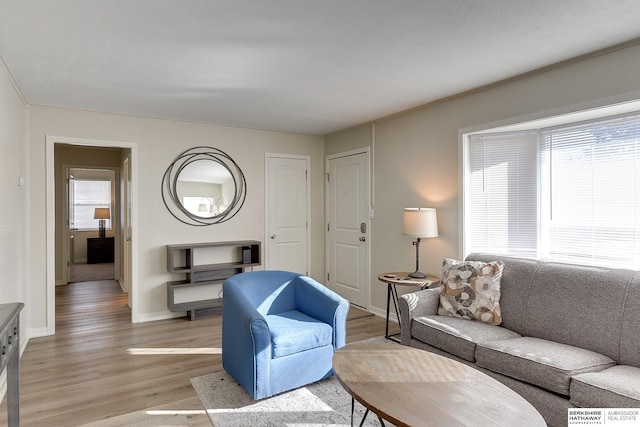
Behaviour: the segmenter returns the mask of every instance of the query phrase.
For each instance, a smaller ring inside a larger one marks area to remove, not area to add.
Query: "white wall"
[[[12,84],[8,74],[0,61],[0,271],[2,271],[2,280],[0,280],[0,304],[14,302],[24,302],[28,296],[27,290],[24,285],[27,279],[27,270],[25,266],[25,254],[26,250],[25,241],[27,234],[25,218],[27,189],[29,184],[25,164],[25,148],[27,120],[27,111],[24,104]],[[25,178],[25,186],[19,186],[17,182],[20,176]],[[27,307],[23,313],[27,312],[31,307]],[[25,321],[22,326],[26,325]]]
[[[640,46],[633,46],[477,93],[429,105],[419,109],[375,122],[373,128],[368,124],[327,136],[325,142],[327,153],[335,153],[365,146],[373,146],[375,218],[372,222],[372,278],[385,271],[409,271],[414,269],[415,249],[410,242],[414,239],[401,234],[402,208],[412,206],[437,207],[440,238],[422,240],[421,251],[421,271],[440,275],[442,259],[446,257],[460,257],[459,232],[461,225],[459,221],[459,130],[491,123],[503,123],[515,118],[532,118],[547,114],[565,113],[612,102],[640,98],[640,79],[636,76],[640,65]],[[381,313],[386,304],[386,287],[374,281],[371,292],[373,310]]]
[[[21,350],[24,351],[28,337],[28,313],[33,309],[28,303],[28,289],[24,285],[29,279],[26,263],[26,241],[28,234],[25,218],[25,214],[28,210],[26,199],[28,192],[28,181],[26,176],[25,147],[28,114],[24,103],[15,89],[0,58],[0,269],[2,276],[0,283],[0,304],[20,302],[26,303],[20,317]],[[6,369],[0,372],[0,402],[6,394]],[[19,177],[25,178],[25,185],[19,186]]]
[[[31,265],[33,279],[30,284],[31,302],[34,307],[31,322],[35,328],[46,327],[46,254],[44,237],[46,232],[45,213],[45,136],[50,135],[97,140],[136,142],[138,151],[138,198],[137,203],[139,219],[137,260],[138,264],[137,293],[139,313],[141,322],[171,316],[166,307],[166,282],[179,278],[166,272],[166,244],[252,239],[264,241],[264,152],[287,153],[311,156],[312,205],[312,276],[322,278],[324,274],[323,191],[323,139],[319,137],[217,126],[43,107],[32,107],[30,121],[29,160],[31,171],[29,178],[33,183],[30,224],[32,234],[31,245]],[[161,181],[166,168],[178,153],[195,146],[210,146],[223,150],[238,162],[247,179],[247,198],[244,206],[234,218],[224,223],[205,227],[194,227],[179,223],[165,208],[161,195]]]

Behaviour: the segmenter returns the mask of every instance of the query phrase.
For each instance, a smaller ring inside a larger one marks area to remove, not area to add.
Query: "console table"
[[[236,274],[244,272],[246,268],[260,265],[261,247],[261,242],[252,240],[230,241],[187,244],[167,245],[167,271],[174,274],[182,274],[186,276],[183,280],[167,282],[167,304],[170,311],[186,311],[190,320],[194,320],[199,317],[214,314],[220,314],[222,310],[222,297],[176,302],[176,292],[194,290],[201,287],[219,283]],[[206,252],[211,250],[220,250],[224,255],[216,261],[209,260],[204,262],[198,261],[196,256],[199,251]]]
[[[7,401],[8,427],[16,427],[20,425],[19,397],[19,377],[20,337],[19,314],[24,306],[24,303],[12,303],[8,304],[0,304],[0,373],[7,367]]]
[[[105,237],[103,238],[87,238],[87,264],[102,263],[114,263],[114,237]]]

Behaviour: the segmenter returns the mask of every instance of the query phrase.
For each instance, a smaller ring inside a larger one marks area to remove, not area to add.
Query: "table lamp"
[[[99,238],[105,238],[105,221],[106,219],[110,219],[110,209],[108,208],[95,208],[94,215],[94,219],[99,219]]]
[[[402,229],[404,235],[413,236],[417,238],[413,243],[416,248],[416,271],[408,275],[413,278],[426,278],[425,274],[419,271],[419,246],[422,238],[432,238],[438,236],[438,232],[436,212],[435,208],[404,208],[403,219],[403,225]]]

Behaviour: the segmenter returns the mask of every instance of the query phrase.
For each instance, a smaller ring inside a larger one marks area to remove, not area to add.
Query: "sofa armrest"
[[[349,301],[313,279],[306,276],[300,276],[295,279],[295,289],[294,291],[296,308],[300,311],[331,326],[333,330],[333,345],[336,350],[342,347],[346,344],[346,320],[349,308]]]
[[[438,314],[437,313],[442,286],[436,287],[402,295],[398,300],[399,304],[401,331],[401,343],[404,345],[409,345],[411,338],[411,329],[412,319],[423,316]]]

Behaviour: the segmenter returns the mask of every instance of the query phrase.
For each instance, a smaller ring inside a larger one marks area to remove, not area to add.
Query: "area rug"
[[[190,379],[214,427],[241,427],[284,426],[293,427],[314,426],[350,426],[351,397],[334,377],[266,399],[255,401],[225,370],[211,374]],[[366,410],[363,406],[355,402],[354,424],[359,425]],[[380,426],[375,414],[369,413],[363,426]],[[385,340],[382,336],[373,340]],[[393,424],[384,423],[389,426]]]
[[[99,263],[97,264],[76,264],[72,265],[69,282],[83,282],[105,280],[114,280],[115,276],[114,263]]]

